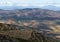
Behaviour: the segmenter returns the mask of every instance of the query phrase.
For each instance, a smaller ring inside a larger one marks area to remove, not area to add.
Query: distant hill
[[[17,10],[19,9],[13,10],[0,10],[0,20],[6,20],[10,19],[19,20],[37,20],[35,19],[40,20],[45,20],[43,19],[47,20],[51,20],[60,19],[60,12],[58,11],[49,10],[45,9],[35,8],[27,8],[25,9],[21,9]]]
[[[39,8],[51,10],[58,11],[60,11],[60,7],[55,6],[51,5],[47,5],[42,7],[38,6],[16,6],[12,5],[14,6],[0,6],[0,9],[6,10],[10,10],[19,9],[30,8]]]

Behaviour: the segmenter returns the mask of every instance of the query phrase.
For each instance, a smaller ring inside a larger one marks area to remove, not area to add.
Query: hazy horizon
[[[60,0],[44,0],[46,1],[42,0],[0,0],[0,6],[25,6],[23,7],[28,6],[36,6],[41,7],[45,6],[50,5],[58,7],[60,7],[59,3],[60,5]]]

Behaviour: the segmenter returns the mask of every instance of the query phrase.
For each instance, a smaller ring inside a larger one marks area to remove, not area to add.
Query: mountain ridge
[[[51,10],[58,11],[60,11],[60,7],[51,5],[47,5],[45,6],[40,7],[38,6],[0,6],[0,9],[7,10],[12,10],[19,9],[30,8],[39,8]]]

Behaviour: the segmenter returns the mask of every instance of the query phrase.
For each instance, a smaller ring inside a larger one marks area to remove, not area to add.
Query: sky
[[[51,5],[55,6],[60,7],[60,0],[0,0],[0,6],[40,6],[40,7],[44,6]]]

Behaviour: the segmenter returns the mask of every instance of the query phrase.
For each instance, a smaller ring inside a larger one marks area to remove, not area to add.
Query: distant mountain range
[[[56,11],[60,11],[60,7],[52,6],[53,5],[49,5],[47,6],[42,7],[40,8],[47,9]]]
[[[37,20],[35,19],[40,20],[42,19],[43,21],[44,19],[47,20],[53,20],[60,19],[60,12],[58,11],[49,10],[45,9],[37,8],[27,8],[25,9],[21,9],[17,10],[19,9],[15,10],[17,9],[13,10],[0,10],[0,21],[1,19],[6,20],[7,19],[8,21],[8,19],[21,20],[21,19],[24,20]]]
[[[7,10],[11,10],[20,9],[31,8],[41,8],[37,6],[0,6],[0,9]]]
[[[37,6],[0,6],[0,9],[10,10],[19,9],[30,8],[39,8],[52,10],[56,11],[60,11],[60,7],[52,6],[53,5],[48,5],[46,6],[41,7]]]

